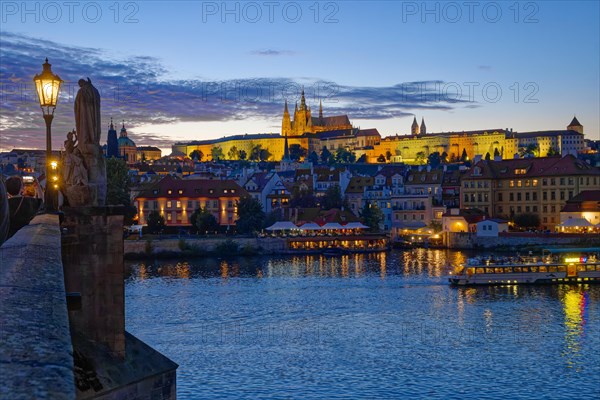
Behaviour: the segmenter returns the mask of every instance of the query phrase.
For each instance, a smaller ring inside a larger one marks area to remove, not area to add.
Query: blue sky
[[[519,131],[564,129],[575,113],[584,126],[587,138],[600,138],[600,60],[599,1],[481,2],[383,2],[342,1],[334,2],[190,2],[74,2],[71,7],[62,2],[1,2],[0,73],[2,94],[0,106],[0,150],[15,147],[44,147],[43,121],[32,90],[31,77],[40,71],[45,56],[49,58],[55,72],[67,82],[56,111],[53,145],[58,149],[73,124],[72,103],[79,77],[90,77],[103,95],[103,124],[124,119],[134,141],[167,149],[173,141],[211,138],[240,133],[279,132],[284,98],[294,104],[304,84],[309,102],[316,110],[322,98],[325,115],[347,113],[355,126],[378,129],[383,136],[408,133],[413,116],[424,117],[430,132],[509,128]]]

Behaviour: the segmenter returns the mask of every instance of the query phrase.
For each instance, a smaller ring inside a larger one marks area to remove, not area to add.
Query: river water
[[[466,399],[567,399],[600,398],[600,285],[457,288],[447,286],[448,266],[461,262],[466,255],[458,251],[416,249],[383,253],[336,256],[280,256],[222,259],[197,259],[126,264],[126,329],[179,364],[177,385],[178,399],[280,399],[383,399],[387,398]]]

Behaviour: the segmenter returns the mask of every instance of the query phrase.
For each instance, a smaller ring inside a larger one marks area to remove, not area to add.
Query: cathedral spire
[[[109,129],[113,130],[114,128],[113,119],[111,116],[111,120],[110,124]]]
[[[305,96],[304,87],[302,87],[301,98],[301,104],[300,108],[301,110],[305,110],[306,108],[306,103]]]
[[[414,135],[418,135],[419,133],[419,125],[416,119],[416,115],[413,120],[413,122],[411,126],[411,134]]]
[[[323,117],[322,101],[320,99],[319,108],[319,118],[322,119]]]
[[[426,134],[426,126],[424,121],[424,117],[422,117],[422,123],[421,121],[420,132],[418,133],[422,134]]]
[[[287,100],[286,98],[285,102],[284,111],[284,115],[285,113],[289,114]]]

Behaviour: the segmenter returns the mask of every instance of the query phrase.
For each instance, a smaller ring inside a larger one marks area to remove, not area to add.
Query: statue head
[[[83,79],[79,79],[78,82],[79,87],[83,87],[87,82]]]

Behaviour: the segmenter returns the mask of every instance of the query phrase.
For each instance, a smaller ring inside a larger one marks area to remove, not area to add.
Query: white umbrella
[[[370,228],[360,222],[350,222],[343,226],[344,229],[365,229]]]
[[[321,226],[316,223],[312,222],[308,222],[299,227],[302,230],[320,230],[322,229]]]
[[[338,223],[327,223],[320,228],[326,230],[330,229],[333,230],[344,229],[344,227]]]
[[[587,219],[583,218],[571,218],[561,223],[560,226],[565,227],[585,227],[594,226]]]
[[[274,224],[266,229],[270,231],[279,230],[288,230],[299,229],[296,225],[289,221],[279,221]]]

